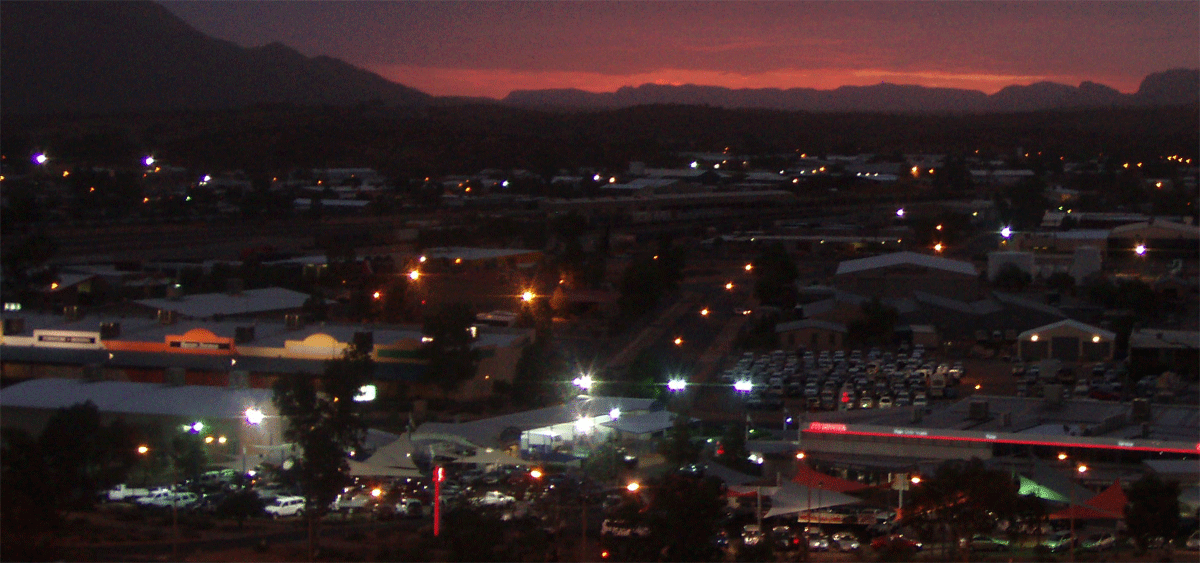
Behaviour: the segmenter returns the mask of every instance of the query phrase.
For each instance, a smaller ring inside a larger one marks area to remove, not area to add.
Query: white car
[[[196,493],[188,492],[177,492],[154,499],[147,506],[162,508],[185,508],[197,503],[200,499]]]
[[[304,497],[298,496],[284,496],[275,498],[273,502],[265,507],[264,510],[269,516],[276,518],[294,516],[303,514],[305,501]]]
[[[168,498],[174,493],[170,490],[165,488],[161,488],[149,492],[149,494],[139,497],[134,501],[141,506],[152,506],[157,502]]]

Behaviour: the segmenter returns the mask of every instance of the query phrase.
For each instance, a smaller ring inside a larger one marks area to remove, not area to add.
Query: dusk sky
[[[309,56],[329,55],[434,95],[503,97],[515,89],[574,88],[600,93],[645,83],[714,85],[734,88],[805,87],[824,89],[884,82],[974,89],[992,93],[1008,85],[1050,81],[1076,85],[1087,79],[1133,93],[1145,75],[1171,68],[1200,68],[1200,1],[1090,2],[993,2],[980,0],[921,2],[615,2],[163,2],[166,7],[203,33],[249,47],[279,41]]]

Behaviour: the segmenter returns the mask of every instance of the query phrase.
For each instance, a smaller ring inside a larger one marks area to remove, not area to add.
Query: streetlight
[[[1134,249],[1135,253],[1139,256],[1144,256],[1147,250],[1145,243],[1138,243]]]
[[[727,282],[725,285],[725,289],[728,291],[732,291],[735,285],[731,282]]]
[[[522,301],[528,303],[533,301],[536,296],[533,291],[527,290],[522,293],[521,297]]]
[[[259,409],[252,407],[245,409],[244,415],[247,422],[252,425],[259,425],[265,418],[265,414]]]
[[[1013,232],[1010,226],[1005,225],[1001,230],[1000,233],[1003,238],[1007,239],[1011,237]]]
[[[48,156],[44,153],[36,153],[32,158],[33,162],[39,165],[44,165],[49,160]]]
[[[687,384],[686,380],[679,378],[673,378],[668,381],[667,386],[670,391],[677,392],[682,391],[686,388]]]
[[[615,420],[619,419],[621,415],[621,411],[619,407],[613,407],[609,412],[610,419]]]
[[[684,340],[680,337],[676,337],[673,342],[677,346],[681,346]]]
[[[419,280],[420,276],[420,272],[418,270],[414,269],[415,270],[410,271],[408,275],[408,276],[412,281],[416,281]]]
[[[906,212],[904,208],[898,208],[896,212],[896,216],[899,218],[903,218],[904,217]]]
[[[1070,512],[1071,510],[1070,521],[1071,547],[1070,556],[1070,561],[1075,561],[1075,550],[1077,542],[1076,538],[1075,515],[1075,487],[1073,483],[1070,489],[1071,495]],[[1076,467],[1076,472],[1082,477],[1088,468],[1086,464],[1081,464]]]
[[[748,393],[752,390],[753,384],[750,380],[743,379],[735,381],[734,386],[735,391],[744,393]]]
[[[579,387],[584,391],[589,391],[593,383],[593,378],[589,375],[585,374],[572,380],[573,384]]]
[[[641,485],[637,482],[630,482],[626,487],[626,489],[630,492],[635,492],[639,490]]]

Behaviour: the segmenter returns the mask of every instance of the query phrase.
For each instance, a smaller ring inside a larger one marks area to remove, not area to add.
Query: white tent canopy
[[[380,448],[364,462],[373,466],[402,468],[403,469],[417,469],[412,455],[415,450],[415,444],[407,437],[403,436],[387,445]]]
[[[772,507],[764,517],[794,514],[807,511],[859,503],[860,499],[838,492],[815,488],[811,488],[788,481],[778,486],[760,487],[742,485],[728,487],[732,491],[744,494],[760,491],[763,496],[767,496],[771,498]]]
[[[524,466],[532,465],[534,463],[520,459],[498,451],[489,448],[477,450],[474,455],[463,457],[455,460],[454,463],[462,463],[492,465],[501,465]]]
[[[348,460],[351,476],[389,477],[419,478],[424,476],[419,470],[375,465],[365,462],[360,462],[353,460]]]

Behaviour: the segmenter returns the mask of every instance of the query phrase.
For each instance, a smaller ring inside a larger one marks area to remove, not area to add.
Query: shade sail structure
[[[1129,501],[1127,496],[1124,492],[1119,478],[1105,490],[1085,502],[1086,505],[1096,508],[1102,511],[1123,515],[1125,507]]]
[[[377,477],[418,478],[425,476],[418,470],[374,465],[366,462],[361,462],[353,460],[348,460],[351,476]]]
[[[793,483],[806,487],[842,493],[858,491],[870,487],[868,485],[820,473],[805,464],[801,463],[792,479]]]
[[[765,517],[778,516],[853,504],[861,502],[858,498],[839,492],[812,487],[807,487],[790,482],[785,482],[778,486],[733,485],[728,488],[728,495],[738,497],[752,497],[757,494],[770,498],[771,506]]]
[[[807,487],[793,483],[785,482],[771,496],[771,508],[764,517],[793,514],[808,511],[860,503],[860,499],[840,492],[813,487]]]
[[[1035,496],[1040,499],[1064,503],[1069,503],[1069,499],[1065,496],[1028,478],[1023,476],[1019,476],[1020,481],[1019,490],[1019,494],[1023,496]]]
[[[380,448],[364,462],[373,466],[384,467],[391,467],[403,469],[417,469],[412,454],[415,449],[414,443],[406,436],[401,436],[400,438]]]
[[[1097,519],[1119,519],[1123,518],[1123,514],[1118,514],[1097,509],[1087,505],[1075,505],[1063,510],[1053,513],[1047,517],[1051,520],[1055,520],[1074,519],[1078,520]]]
[[[490,465],[524,466],[533,465],[533,462],[528,461],[488,448],[490,449],[480,449],[473,455],[462,457],[453,461],[455,463]]]

